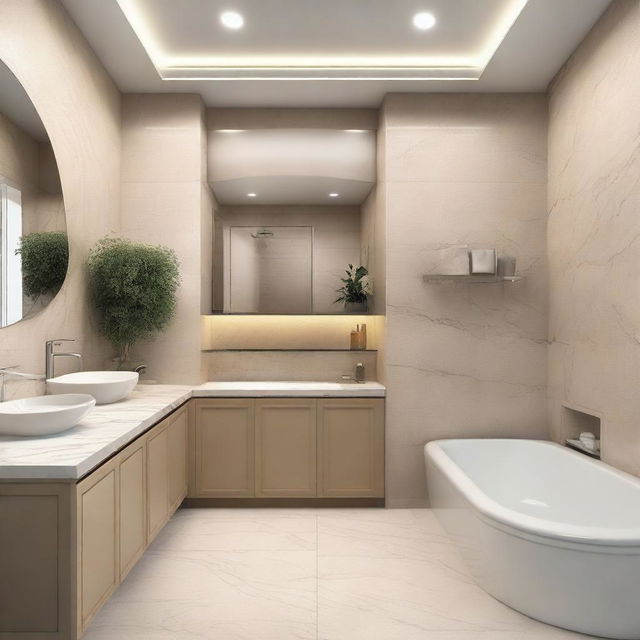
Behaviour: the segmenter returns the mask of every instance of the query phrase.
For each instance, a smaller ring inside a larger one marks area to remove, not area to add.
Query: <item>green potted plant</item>
[[[365,278],[368,276],[368,270],[363,266],[355,267],[350,263],[346,272],[346,277],[340,279],[343,284],[337,291],[340,295],[334,302],[343,302],[345,309],[348,313],[362,313],[367,312],[368,306],[369,284]]]
[[[56,232],[35,232],[22,236],[16,254],[21,256],[23,288],[24,294],[36,303],[40,298],[51,299],[59,291],[65,279],[68,267],[69,249],[67,236],[65,232],[54,231]]]
[[[180,283],[179,263],[175,254],[170,248],[139,243],[123,238],[104,238],[92,249],[88,258],[89,286],[91,299],[96,309],[102,334],[117,348],[118,368],[128,368],[131,346],[140,340],[151,338],[167,327],[175,314],[178,288]]]

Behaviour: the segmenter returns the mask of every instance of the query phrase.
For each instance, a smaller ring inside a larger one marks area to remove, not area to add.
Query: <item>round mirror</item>
[[[50,140],[34,106],[17,79],[7,67],[0,61],[0,328],[15,323],[40,311],[52,300],[64,282],[68,264],[68,248],[65,213],[60,177]]]

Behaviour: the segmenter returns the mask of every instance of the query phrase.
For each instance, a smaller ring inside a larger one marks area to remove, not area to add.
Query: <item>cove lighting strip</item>
[[[169,55],[162,51],[137,0],[116,0],[123,13],[162,80],[172,81],[225,80],[322,80],[415,81],[432,80],[463,81],[478,80],[527,4],[529,0],[512,0],[496,21],[490,36],[476,55],[470,58],[402,56],[389,57],[371,56],[317,56],[313,57],[299,56],[217,56],[185,57]]]

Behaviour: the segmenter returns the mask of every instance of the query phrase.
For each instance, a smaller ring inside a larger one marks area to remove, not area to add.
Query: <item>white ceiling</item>
[[[208,106],[247,107],[377,107],[387,92],[468,91],[542,91],[608,5],[608,0],[358,0],[61,0],[123,92],[200,92]],[[245,28],[229,32],[219,24],[218,13],[229,8],[244,14]],[[432,30],[421,32],[413,28],[410,17],[418,11],[431,11],[439,21]],[[438,76],[480,79],[406,79]]]
[[[376,133],[369,130],[300,129],[210,130],[208,134],[208,177],[217,199],[221,204],[262,205],[359,205],[364,201],[376,179]],[[332,198],[329,193],[338,193]],[[253,198],[247,195],[254,192]]]

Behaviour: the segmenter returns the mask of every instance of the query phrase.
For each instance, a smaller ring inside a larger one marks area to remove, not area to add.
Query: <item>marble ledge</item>
[[[74,428],[60,434],[45,437],[27,438],[0,436],[0,481],[37,480],[71,482],[77,481],[191,398],[224,397],[384,397],[386,388],[378,383],[348,384],[320,382],[209,382],[197,387],[170,385],[139,385],[126,400],[114,404],[98,406]]]

